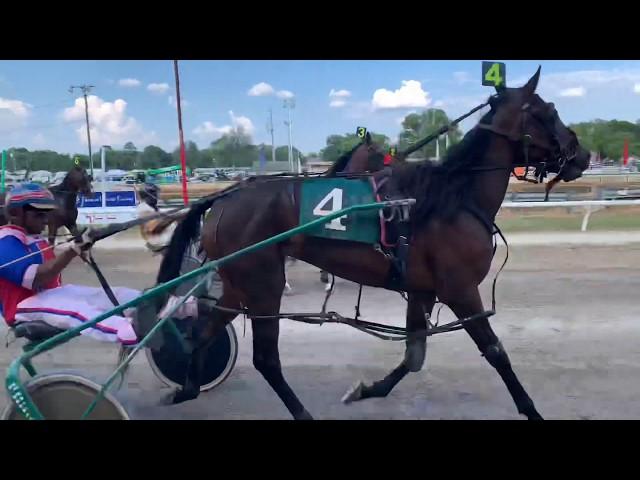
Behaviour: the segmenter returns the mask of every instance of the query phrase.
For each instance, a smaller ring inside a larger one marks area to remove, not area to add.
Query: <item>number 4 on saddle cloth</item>
[[[408,249],[409,227],[409,206],[405,205],[371,211],[361,211],[335,219],[310,231],[307,235],[338,240],[352,241],[376,245],[380,245],[385,254],[391,257],[395,266],[388,283],[389,288],[401,289],[406,270],[406,261]],[[300,186],[299,200],[300,204],[299,223],[304,224],[350,206],[402,198],[388,190],[388,173],[384,170],[369,176],[350,177],[322,177],[305,179]]]

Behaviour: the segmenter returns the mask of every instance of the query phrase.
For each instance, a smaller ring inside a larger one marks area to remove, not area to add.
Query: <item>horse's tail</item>
[[[178,223],[162,261],[157,278],[157,284],[164,283],[179,276],[185,250],[198,235],[200,231],[201,220],[206,212],[220,196],[214,195],[209,198],[200,201],[193,205],[185,217]]]

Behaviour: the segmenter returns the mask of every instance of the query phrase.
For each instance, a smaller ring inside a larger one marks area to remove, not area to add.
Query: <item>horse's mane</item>
[[[408,197],[415,198],[417,202],[412,209],[411,215],[412,223],[416,226],[425,225],[432,217],[436,216],[444,220],[451,220],[469,198],[472,191],[472,182],[474,174],[470,168],[480,159],[488,145],[489,135],[487,130],[473,127],[464,137],[461,142],[451,147],[440,164],[429,160],[416,163],[401,163],[393,166],[393,181],[397,189]],[[491,123],[493,111],[482,117],[480,123]]]
[[[353,154],[362,144],[362,141],[353,147],[350,151],[345,153],[339,157],[336,161],[325,173],[326,176],[332,176],[341,171],[346,167]]]

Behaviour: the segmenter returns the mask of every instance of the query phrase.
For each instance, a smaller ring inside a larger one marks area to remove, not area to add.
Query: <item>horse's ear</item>
[[[526,99],[527,98],[534,94],[536,90],[539,81],[541,69],[541,66],[539,66],[536,72],[526,84],[522,88],[523,93]]]
[[[371,145],[372,141],[371,133],[367,132],[365,138],[365,142],[367,145]]]

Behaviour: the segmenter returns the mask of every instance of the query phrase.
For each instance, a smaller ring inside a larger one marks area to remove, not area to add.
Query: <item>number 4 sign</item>
[[[325,216],[340,210],[342,209],[343,197],[343,190],[339,188],[334,188],[315,206],[312,213],[316,216]],[[346,230],[346,226],[341,223],[342,219],[346,218],[346,214],[345,216],[339,217],[324,225],[328,229],[344,231]],[[330,211],[323,208],[332,200],[332,206]]]
[[[506,88],[506,67],[504,63],[498,62],[482,62],[482,86],[492,86],[498,88]]]

